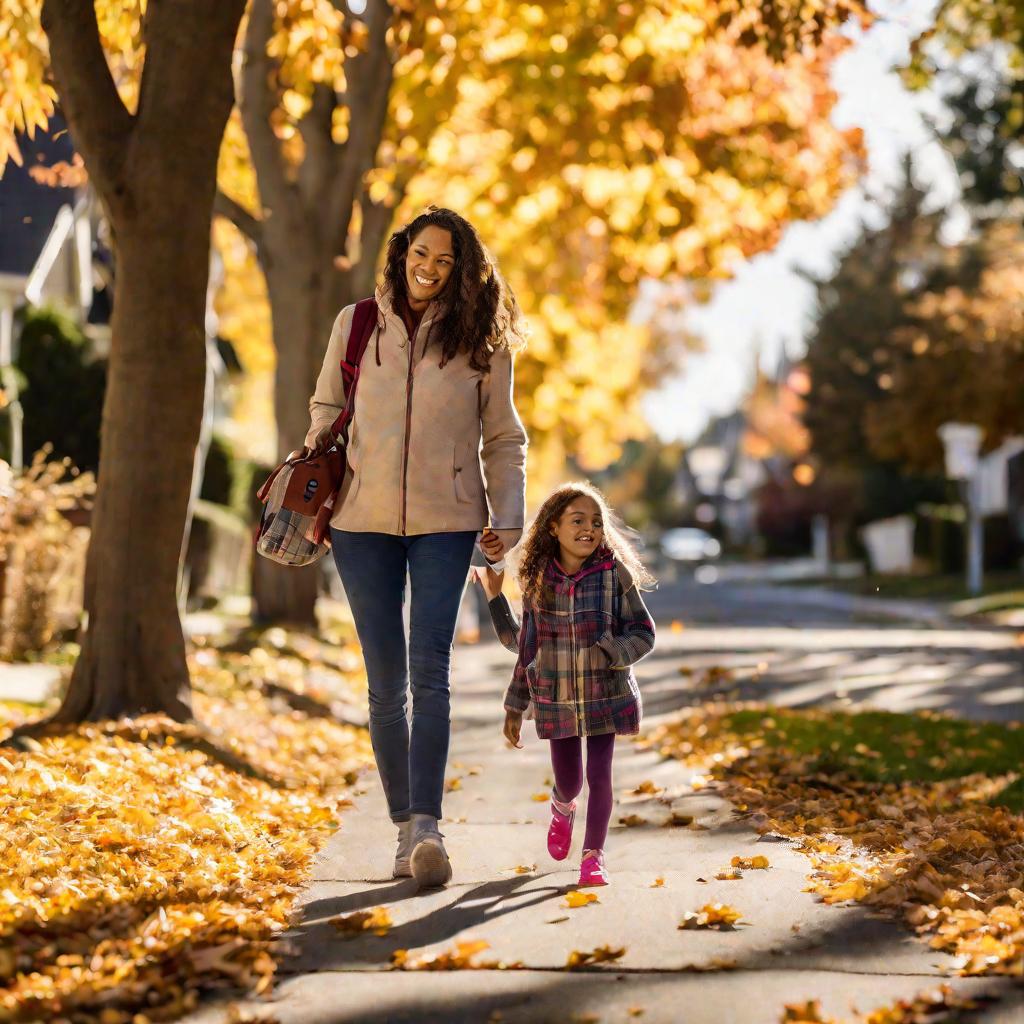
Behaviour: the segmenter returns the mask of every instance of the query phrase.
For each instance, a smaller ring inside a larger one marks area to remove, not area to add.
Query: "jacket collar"
[[[590,574],[612,568],[614,565],[613,554],[608,546],[602,545],[595,550],[584,562],[576,572],[571,574],[566,571],[554,557],[549,562],[547,572],[553,582],[558,583],[576,582]]]
[[[397,329],[401,347],[405,347],[408,337],[408,332],[404,319],[395,309],[393,292],[389,284],[382,282],[375,288],[375,298],[381,314],[386,321],[390,321]],[[438,300],[430,302],[422,317],[419,327],[419,334],[426,339],[426,331],[432,322],[442,317],[446,309],[446,304]]]

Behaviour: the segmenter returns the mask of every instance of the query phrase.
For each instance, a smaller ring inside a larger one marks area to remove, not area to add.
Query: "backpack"
[[[356,306],[347,344],[345,357],[340,364],[346,397],[345,405],[332,425],[333,445],[323,452],[307,454],[307,449],[293,451],[273,472],[256,493],[263,506],[255,537],[256,553],[283,565],[302,566],[314,563],[325,554],[329,546],[329,526],[346,470],[347,427],[354,412],[354,401],[362,358],[377,322],[377,304],[373,298],[360,301]]]

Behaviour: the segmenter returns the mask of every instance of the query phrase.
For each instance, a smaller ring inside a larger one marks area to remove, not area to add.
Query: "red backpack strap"
[[[351,418],[355,393],[359,377],[361,361],[377,324],[378,308],[375,298],[363,299],[356,304],[346,350],[346,357],[340,361],[340,365],[346,396],[346,404],[332,426],[332,433],[336,436],[340,434]]]

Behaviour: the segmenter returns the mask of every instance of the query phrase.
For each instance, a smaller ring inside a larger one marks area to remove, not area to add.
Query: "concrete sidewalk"
[[[444,830],[456,874],[448,889],[416,894],[412,882],[389,880],[395,841],[374,776],[326,847],[300,903],[296,925],[285,941],[293,947],[272,1000],[206,1007],[188,1019],[194,1024],[219,1024],[238,1012],[268,1015],[282,1024],[405,1021],[685,1021],[689,1024],[775,1024],[787,1003],[820,999],[825,1013],[848,1017],[853,1007],[863,1012],[950,981],[958,991],[977,993],[991,989],[993,982],[944,977],[950,961],[916,940],[898,924],[857,907],[827,907],[802,891],[811,864],[787,842],[758,837],[715,792],[690,788],[693,771],[621,740],[616,753],[617,802],[613,822],[628,814],[643,817],[643,826],[614,826],[607,847],[613,885],[596,891],[601,902],[573,910],[562,905],[577,876],[581,829],[569,861],[557,864],[546,853],[547,805],[532,798],[550,788],[547,744],[537,740],[527,722],[526,750],[509,751],[500,736],[501,695],[511,667],[511,657],[494,643],[458,651],[453,689],[455,726],[448,778],[460,780],[446,799]],[[404,948],[413,958],[452,949],[456,942],[480,939],[490,944],[477,959],[522,964],[522,969],[439,972],[389,970],[393,952]],[[743,914],[743,923],[732,932],[678,930],[683,914],[712,902],[730,903]],[[346,938],[329,922],[333,916],[385,905],[395,923],[386,934]],[[569,952],[603,946],[626,948],[618,962],[585,972],[564,971]],[[734,855],[763,854],[772,863],[769,871],[748,871],[739,882],[714,879]],[[984,1014],[985,1022],[1010,1022],[1022,1007],[1003,1003]],[[694,816],[697,827],[663,827],[672,809]],[[645,779],[664,789],[657,797],[630,794]]]

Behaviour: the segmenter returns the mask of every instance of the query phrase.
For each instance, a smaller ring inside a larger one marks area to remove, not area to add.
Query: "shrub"
[[[0,462],[0,582],[0,658],[19,661],[44,648],[60,625],[75,620],[81,608],[81,593],[88,528],[73,525],[66,514],[89,507],[95,486],[92,474],[78,474],[68,459],[46,462],[52,452],[48,446],[38,451],[24,473],[14,478],[5,463]]]
[[[70,317],[48,308],[30,308],[20,314],[19,348],[16,365],[22,384],[20,399],[24,411],[23,444],[25,452],[41,450],[48,442],[51,446],[49,458],[68,458],[81,469],[95,471],[98,467],[101,419],[106,383],[106,363],[91,359],[88,339]],[[10,459],[7,430],[0,430],[0,458]]]

